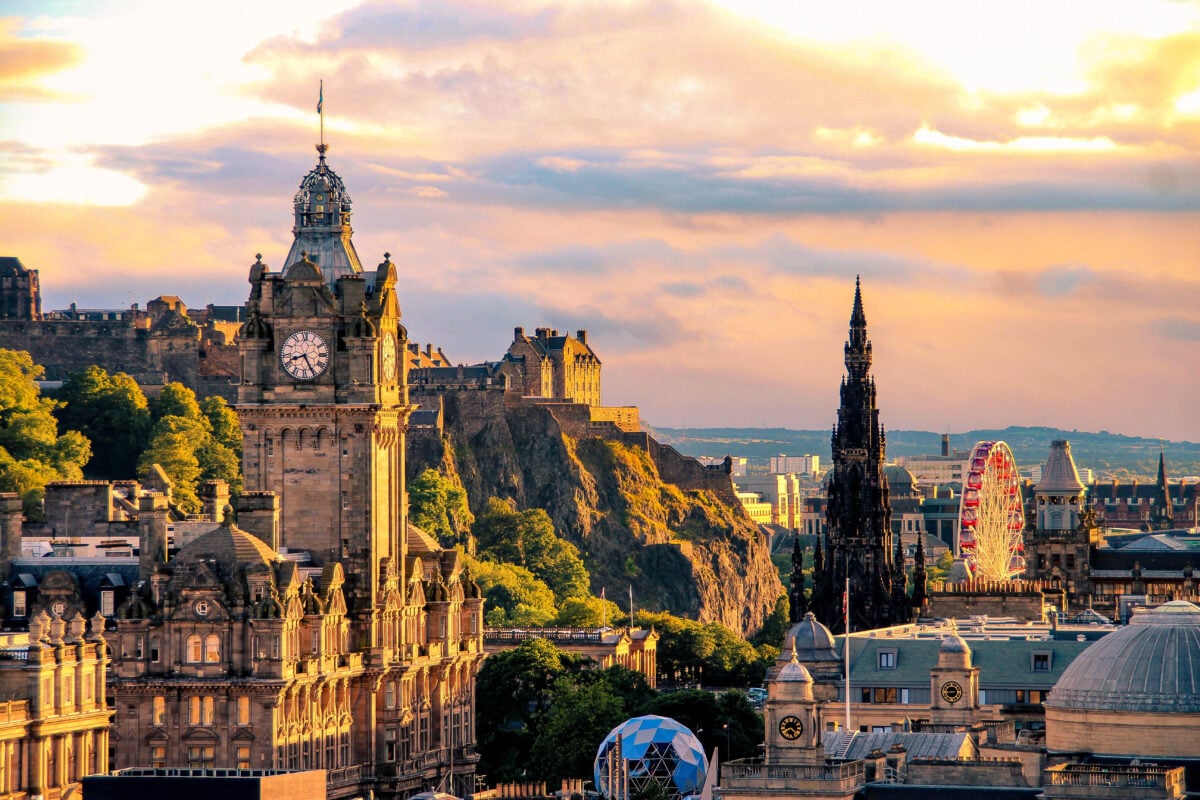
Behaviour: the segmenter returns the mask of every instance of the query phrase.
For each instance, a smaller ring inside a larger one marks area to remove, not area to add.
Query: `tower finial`
[[[319,97],[317,105],[317,110],[320,120],[320,142],[317,146],[317,150],[322,161],[324,160],[325,153],[328,148],[324,142],[323,129],[324,131],[323,120],[323,79],[321,79],[319,89]]]

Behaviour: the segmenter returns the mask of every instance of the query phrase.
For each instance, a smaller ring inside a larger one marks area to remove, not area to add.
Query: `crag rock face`
[[[514,500],[519,508],[544,508],[559,534],[577,545],[591,574],[594,592],[605,586],[608,596],[627,608],[628,588],[632,583],[636,608],[667,611],[702,621],[717,621],[744,635],[758,629],[783,590],[765,543],[752,521],[707,490],[685,490],[664,481],[647,449],[615,438],[572,438],[564,434],[549,407],[522,403],[505,405],[494,392],[452,392],[444,395],[446,447],[410,454],[410,469],[414,475],[430,465],[458,475],[468,494],[472,511],[477,513],[491,496]],[[629,437],[630,442],[646,441],[642,435]]]

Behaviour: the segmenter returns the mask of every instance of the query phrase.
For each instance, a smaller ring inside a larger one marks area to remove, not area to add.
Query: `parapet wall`
[[[1021,787],[1027,786],[1020,759],[1011,758],[981,759],[968,760],[929,758],[915,758],[908,761],[906,767],[907,783],[911,785],[940,786],[950,785],[969,786]]]
[[[644,449],[650,456],[663,480],[685,490],[703,490],[710,491],[728,505],[739,510],[742,506],[736,495],[730,474],[723,469],[707,467],[695,459],[684,455],[671,446],[662,444],[645,432],[632,433],[622,433],[619,440],[628,445]]]
[[[1044,621],[1051,605],[1062,611],[1068,610],[1065,590],[1055,582],[1018,580],[1002,581],[973,580],[957,583],[938,583],[931,585],[928,595],[928,616],[949,618],[979,615],[1008,616],[1023,620]]]

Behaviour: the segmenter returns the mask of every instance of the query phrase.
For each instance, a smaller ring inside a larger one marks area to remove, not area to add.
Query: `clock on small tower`
[[[803,734],[804,730],[803,722],[799,717],[792,715],[788,715],[781,720],[778,727],[781,736],[790,741],[796,740]]]

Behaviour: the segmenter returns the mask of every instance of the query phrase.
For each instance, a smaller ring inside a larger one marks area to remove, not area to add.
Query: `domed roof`
[[[801,621],[791,627],[785,637],[783,650],[779,660],[791,661],[794,650],[795,658],[801,661],[839,661],[832,633],[824,625],[817,621],[812,612],[808,612]]]
[[[917,480],[913,473],[903,466],[896,464],[884,466],[884,473],[888,481],[890,488],[905,490],[909,489],[917,484]]]
[[[182,563],[192,561],[211,556],[226,564],[233,565],[272,564],[281,558],[271,547],[260,539],[232,525],[223,525],[218,528],[199,537],[184,547],[176,554],[174,561]]]
[[[1150,611],[1135,614],[1128,626],[1105,636],[1082,652],[1064,672],[1044,704],[1048,707],[1075,710],[1094,710],[1163,713],[1200,713],[1200,682],[1197,678],[1196,665],[1200,663],[1200,607],[1184,601],[1173,601]]]
[[[970,649],[966,641],[955,634],[949,634],[943,637],[939,648],[939,652],[944,653],[970,653]]]
[[[812,683],[813,679],[809,671],[801,664],[797,660],[792,660],[783,667],[776,676],[775,680],[783,682],[795,682]]]

